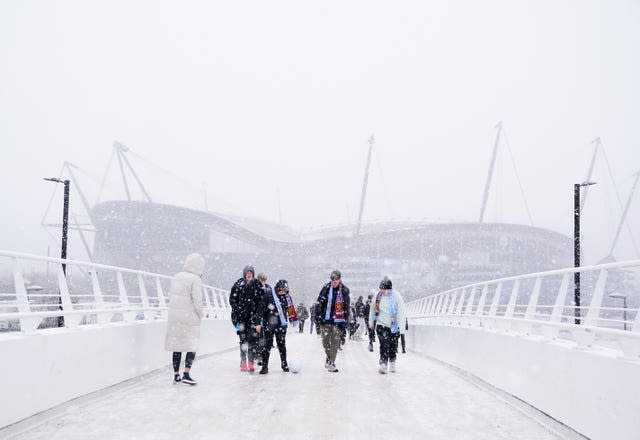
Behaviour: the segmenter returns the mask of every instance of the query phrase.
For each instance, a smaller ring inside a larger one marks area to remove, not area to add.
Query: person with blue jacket
[[[406,321],[405,306],[404,301],[400,293],[392,287],[392,281],[386,277],[379,283],[379,291],[375,298],[375,302],[370,309],[369,318],[369,328],[375,328],[380,345],[379,369],[379,373],[386,374],[388,370],[393,373],[396,372],[396,359],[400,334],[404,334]]]

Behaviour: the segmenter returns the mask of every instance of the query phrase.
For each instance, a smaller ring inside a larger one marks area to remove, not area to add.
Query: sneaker
[[[378,371],[381,374],[386,374],[387,372],[387,365],[385,364],[380,364]]]
[[[240,371],[243,372],[247,372],[248,370],[247,363],[245,362],[241,362],[240,367]]]
[[[332,363],[331,362],[327,368],[327,370],[330,372],[337,372],[339,371],[335,364]]]
[[[375,351],[373,349],[373,343],[371,342],[369,342],[368,349],[371,352]]]
[[[173,383],[175,384],[179,384],[182,380],[181,376],[179,374],[175,374],[177,375],[174,375],[174,378]]]
[[[395,361],[389,363],[389,370],[391,373],[395,373],[396,371],[396,365]]]
[[[189,373],[184,373],[182,379],[182,383],[188,384],[191,385],[196,385],[198,382],[194,379],[190,377]]]
[[[264,364],[259,372],[259,374],[264,375],[264,374],[268,374],[268,367],[265,365]]]
[[[247,371],[251,373],[255,372],[254,362],[253,364],[253,362],[249,362],[248,364]]]
[[[406,350],[404,349],[403,348],[402,353],[406,353]]]

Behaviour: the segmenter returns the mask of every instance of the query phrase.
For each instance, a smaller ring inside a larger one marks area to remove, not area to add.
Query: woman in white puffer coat
[[[195,253],[186,257],[183,270],[172,278],[169,294],[168,319],[165,345],[165,349],[173,352],[174,383],[183,383],[195,385],[196,381],[190,377],[190,370],[193,363],[198,346],[201,320],[203,316],[202,293],[202,285],[201,278],[204,268],[204,259],[202,255]],[[182,356],[182,352],[186,352],[184,373],[181,378],[179,371]]]

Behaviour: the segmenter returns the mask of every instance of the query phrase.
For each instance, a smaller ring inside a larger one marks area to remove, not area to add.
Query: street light
[[[595,185],[595,182],[582,182],[584,183],[574,184],[574,267],[579,268],[581,265],[580,250],[580,188],[586,186]],[[575,324],[579,325],[581,321],[580,318],[581,314],[580,309],[580,272],[576,271],[574,274],[574,306]]]
[[[619,299],[623,299],[623,313],[624,329],[626,332],[627,328],[627,295],[622,293],[611,293],[608,297]]]
[[[70,181],[68,180],[63,180],[56,178],[44,178],[43,180],[64,184],[64,200],[63,213],[62,234],[61,255],[61,259],[66,260],[67,256],[67,248],[68,226],[69,203]],[[58,316],[58,327],[64,327],[64,316]],[[59,291],[59,310],[63,311],[61,294]],[[64,262],[61,267],[66,278],[66,264]]]

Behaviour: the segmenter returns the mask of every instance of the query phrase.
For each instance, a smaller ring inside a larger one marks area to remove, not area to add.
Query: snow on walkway
[[[196,360],[191,375],[200,382],[197,386],[173,385],[171,368],[120,385],[87,398],[81,398],[13,426],[11,431],[0,432],[0,437],[13,434],[10,438],[23,440],[48,439],[193,439],[230,438],[235,439],[414,439],[558,439],[555,434],[502,399],[462,377],[444,365],[412,353],[399,354],[397,373],[384,376],[377,372],[378,352],[369,353],[365,341],[348,342],[336,361],[340,373],[329,373],[324,368],[324,356],[320,339],[315,335],[290,331],[287,338],[290,360],[299,360],[304,367],[299,374],[281,373],[277,349],[272,350],[269,375],[239,373],[239,356],[236,350]]]

